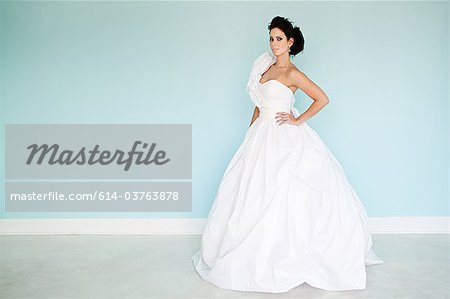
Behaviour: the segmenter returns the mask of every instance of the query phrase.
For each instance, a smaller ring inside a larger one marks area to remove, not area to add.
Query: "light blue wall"
[[[4,141],[4,124],[35,123],[193,123],[193,213],[8,213],[0,210],[0,218],[20,218],[159,217],[194,218],[207,216],[226,166],[243,139],[251,118],[253,107],[245,88],[251,64],[258,55],[269,50],[267,24],[276,14],[288,17],[302,29],[306,41],[304,53],[294,58],[293,62],[327,93],[331,103],[308,122],[318,133],[336,156],[367,209],[369,216],[448,216],[449,152],[448,93],[449,76],[448,1],[435,2],[118,2],[1,2],[1,140]],[[303,112],[313,102],[299,89],[296,94],[296,106]],[[1,142],[1,167],[4,171],[4,142]],[[1,196],[4,207],[4,174],[2,170]]]

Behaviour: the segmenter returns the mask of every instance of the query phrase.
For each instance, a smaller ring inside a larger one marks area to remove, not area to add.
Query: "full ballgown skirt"
[[[318,135],[306,122],[297,126],[288,124],[278,125],[274,117],[278,111],[292,112],[296,117],[300,114],[294,106],[295,98],[290,88],[275,80],[259,83],[261,76],[277,59],[273,54],[266,52],[259,56],[254,63],[246,89],[260,110],[260,115],[249,128],[242,143],[234,155],[225,171],[203,232],[201,248],[191,256],[195,268],[202,278],[220,288],[244,291],[279,293],[285,292],[305,282],[314,287],[332,291],[366,289],[366,266],[385,263],[372,250],[372,239],[367,226],[367,214],[363,205],[347,179],[342,167]]]

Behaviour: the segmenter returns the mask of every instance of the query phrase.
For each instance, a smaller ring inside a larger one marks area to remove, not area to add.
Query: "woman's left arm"
[[[325,106],[329,103],[329,99],[323,90],[310,79],[302,72],[298,70],[289,73],[292,84],[300,89],[308,95],[314,101],[306,111],[299,115],[296,119],[297,125],[305,122],[320,111]]]

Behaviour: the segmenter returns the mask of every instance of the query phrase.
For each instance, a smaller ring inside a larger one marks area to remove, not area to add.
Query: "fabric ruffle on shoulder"
[[[261,97],[260,90],[257,88],[263,73],[268,70],[271,65],[276,62],[277,58],[273,53],[268,52],[264,52],[254,61],[249,77],[246,87],[246,90],[249,94],[253,103],[259,108],[261,108]],[[300,114],[298,110],[294,106],[295,98],[293,94],[294,100],[292,104],[291,109],[295,117],[298,117]]]
[[[257,86],[263,72],[268,69],[270,65],[276,61],[276,56],[268,52],[263,52],[254,62],[249,77],[246,87],[246,90],[250,95],[252,102],[259,108],[261,108],[261,98]]]

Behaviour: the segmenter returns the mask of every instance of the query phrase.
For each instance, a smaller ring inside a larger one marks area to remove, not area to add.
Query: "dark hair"
[[[294,41],[293,45],[290,47],[289,54],[294,56],[303,51],[304,47],[304,38],[302,33],[299,27],[293,26],[292,22],[288,19],[280,16],[275,16],[272,20],[268,26],[269,31],[274,28],[278,28],[283,31],[286,36],[288,41],[292,37]]]

